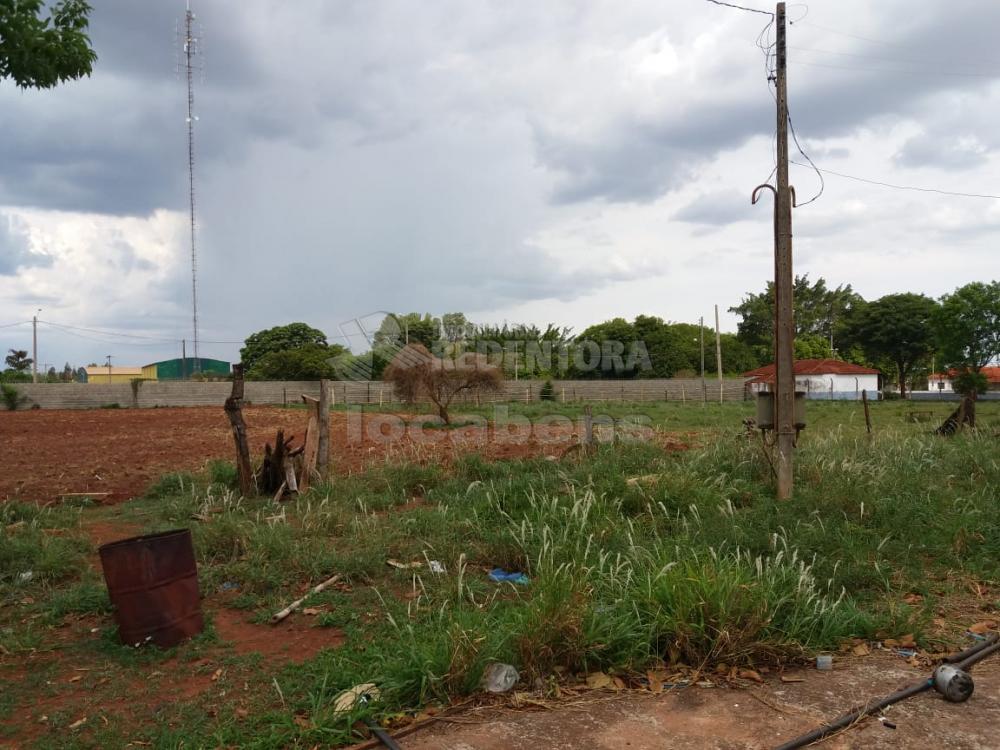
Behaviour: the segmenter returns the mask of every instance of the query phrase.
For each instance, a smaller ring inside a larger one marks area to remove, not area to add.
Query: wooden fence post
[[[330,452],[330,404],[332,391],[329,380],[322,379],[320,383],[320,393],[318,423],[318,430],[319,436],[317,462],[316,466],[317,472],[322,480],[326,480],[329,474]]]
[[[224,409],[230,422],[235,444],[237,469],[240,491],[243,496],[251,496],[254,492],[254,478],[251,466],[246,431],[246,427],[242,414],[242,403],[245,391],[244,380],[244,369],[242,363],[233,364],[233,383],[231,395],[225,402]]]

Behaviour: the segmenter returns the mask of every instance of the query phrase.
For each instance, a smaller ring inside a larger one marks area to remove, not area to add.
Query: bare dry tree
[[[409,344],[399,352],[383,373],[383,379],[393,385],[397,394],[404,402],[413,403],[426,396],[437,408],[439,416],[446,424],[450,424],[449,408],[454,398],[463,393],[484,393],[501,391],[504,377],[498,367],[490,365],[484,355],[468,352],[452,358],[439,358],[421,344]]]

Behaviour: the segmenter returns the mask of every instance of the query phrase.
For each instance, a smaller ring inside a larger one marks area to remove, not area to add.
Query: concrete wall
[[[145,408],[173,406],[222,406],[232,389],[229,382],[150,381],[141,383],[135,391],[132,384],[62,384],[16,384],[17,390],[29,399],[26,409],[34,405],[46,409],[88,409],[116,404],[122,408]],[[703,397],[700,379],[659,379],[654,380],[602,381],[553,381],[555,401],[698,401]],[[253,404],[278,404],[299,402],[302,394],[318,396],[319,382],[267,382],[247,381],[245,399]],[[396,401],[391,385],[378,381],[334,381],[332,391],[334,404],[388,404]],[[543,381],[507,381],[503,393],[457,399],[455,403],[526,401],[538,401]],[[742,377],[723,380],[722,395],[725,401],[743,401],[745,391]],[[718,379],[707,379],[705,391],[708,401],[719,401],[720,388]]]

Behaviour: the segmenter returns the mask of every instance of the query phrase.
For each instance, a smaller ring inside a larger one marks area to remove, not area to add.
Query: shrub
[[[504,380],[501,371],[487,362],[485,356],[472,353],[465,353],[453,359],[437,357],[421,344],[410,344],[401,350],[386,369],[383,375],[384,380],[391,383],[402,400],[411,404],[425,396],[437,407],[439,415],[446,424],[451,424],[449,408],[454,398],[461,393],[471,394],[500,391]]]
[[[27,401],[27,398],[19,393],[16,387],[5,383],[0,385],[0,396],[7,409],[11,411],[16,410]]]
[[[541,401],[555,401],[555,394],[554,387],[551,380],[546,380],[542,386],[539,393],[539,397]]]

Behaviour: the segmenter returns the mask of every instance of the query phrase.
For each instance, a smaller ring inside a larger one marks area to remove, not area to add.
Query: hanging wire
[[[112,337],[127,338],[176,343],[181,341],[181,339],[168,337],[126,333],[108,330],[63,324],[43,320],[39,319],[38,323],[43,323],[58,328],[73,331],[82,331]]]
[[[789,21],[790,24],[799,24],[815,28],[845,37],[865,42],[874,45],[903,50],[913,51],[913,46],[896,43],[855,34],[811,22],[799,19],[795,21]],[[966,60],[939,60],[939,62],[945,62],[949,64],[974,65],[996,65],[1000,64],[1000,60],[981,58],[975,61],[970,58]]]
[[[815,48],[805,47],[789,46],[789,48],[804,52],[832,55],[882,62],[898,63],[907,65],[911,65],[915,63],[919,64],[926,61],[912,58],[906,58],[888,57]],[[978,71],[979,72],[968,71],[963,75],[974,76],[980,76],[987,77],[1000,75],[1000,72]]]
[[[707,0],[707,2],[717,5],[765,15],[773,16],[774,14],[770,11],[748,7],[721,1],[723,0]]]
[[[776,71],[773,63],[775,56],[774,50],[776,42],[771,41],[770,33],[774,26],[775,20],[773,14],[768,23],[757,36],[755,43],[764,55],[764,72],[767,91],[777,105],[777,96],[771,85],[776,82]],[[772,153],[773,167],[768,177],[764,180],[764,184],[770,184],[771,179],[777,171],[777,125],[772,134]]]
[[[816,173],[820,182],[820,187],[816,194],[811,198],[803,203],[797,205],[796,207],[801,207],[809,204],[817,200],[823,193],[825,189],[825,181],[821,171],[801,146],[796,133],[790,112],[789,110],[787,117],[789,128],[796,146],[799,152],[806,160]]]
[[[32,322],[30,321],[22,321],[18,322],[0,325],[0,329],[9,328],[29,324]]]
[[[902,185],[860,177],[824,168],[819,168],[812,164],[807,165],[800,162],[790,161],[790,163],[802,167],[810,167],[820,172],[864,183],[900,190],[931,193],[957,197],[1000,200],[1000,195],[971,193],[907,185]]]
[[[898,74],[924,76],[940,76],[951,77],[995,79],[1000,77],[1000,73],[980,73],[945,70],[934,70],[926,69],[922,70],[874,68],[870,66],[859,66],[839,65],[797,60],[796,65],[842,70],[856,71],[868,73]]]
[[[136,339],[142,341],[157,342],[148,344],[135,343],[134,346],[154,346],[160,343],[181,344],[184,340],[181,338],[129,333],[125,332],[64,324],[39,319],[38,322],[52,327],[68,334],[92,340],[106,341],[105,343],[124,343],[128,342],[112,341],[88,336],[77,332],[83,332],[116,339]],[[245,340],[206,340],[200,339],[203,343],[218,344],[244,344]]]

